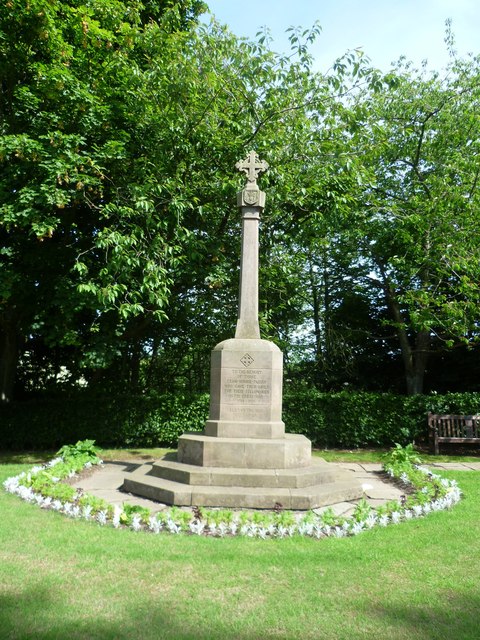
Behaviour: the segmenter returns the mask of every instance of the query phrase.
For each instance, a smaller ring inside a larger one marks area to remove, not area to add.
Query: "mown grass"
[[[478,524],[480,513],[480,489],[478,472],[450,472],[465,492],[465,499],[450,512],[435,513],[426,518],[367,532],[354,538],[315,540],[297,537],[283,540],[215,539],[180,536],[138,534],[71,520],[56,513],[44,511],[0,490],[0,638],[73,639],[215,639],[256,640],[260,638],[344,639],[387,638],[394,640],[465,640],[478,638],[480,551]],[[1,465],[0,480],[26,469],[29,465]]]
[[[377,463],[382,462],[384,454],[390,449],[355,449],[351,450],[325,449],[314,449],[313,455],[321,457],[330,462],[354,462]],[[101,456],[105,461],[120,460],[124,461],[135,460],[147,460],[157,459],[175,451],[174,449],[157,447],[159,448],[106,449],[102,449]],[[20,452],[0,452],[0,464],[35,464],[47,462],[55,455],[56,451],[46,451],[42,452],[34,451]],[[480,456],[474,456],[445,454],[436,456],[431,455],[427,452],[421,451],[421,456],[426,463],[431,462],[480,462]]]

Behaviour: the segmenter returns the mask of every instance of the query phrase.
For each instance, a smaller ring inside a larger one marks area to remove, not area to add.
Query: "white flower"
[[[112,520],[112,524],[115,528],[119,528],[121,523],[121,517],[123,513],[123,510],[119,505],[115,505]]]
[[[205,525],[202,521],[199,521],[195,520],[190,522],[189,527],[190,531],[194,534],[197,535],[201,535],[204,533]]]
[[[415,504],[417,505],[413,505],[412,509],[415,516],[418,517],[422,515],[423,511],[423,509],[421,505]]]
[[[142,527],[141,521],[141,517],[139,514],[135,513],[132,518],[131,527],[134,531],[138,532]]]
[[[97,520],[100,525],[103,526],[107,524],[107,512],[103,510],[97,514]]]
[[[45,466],[45,468],[51,468],[58,464],[63,463],[64,461],[62,457],[57,457],[48,462]]]
[[[298,533],[303,536],[311,536],[313,532],[313,527],[315,526],[311,523],[306,522],[308,523],[303,522],[305,523],[300,523],[298,526]]]
[[[425,515],[426,515],[432,511],[431,503],[427,503],[423,505],[423,511]]]
[[[264,527],[259,527],[257,531],[257,534],[260,539],[266,539],[267,537],[267,529]]]
[[[221,522],[218,527],[218,533],[220,537],[224,537],[227,533],[228,531],[228,526],[226,523],[222,522]]]
[[[408,476],[405,472],[403,472],[400,477],[401,482],[407,485],[411,484],[411,482]]]
[[[73,507],[72,503],[68,502],[65,502],[63,506],[63,512],[67,515],[71,516]]]
[[[383,527],[385,527],[388,525],[389,521],[389,517],[386,515],[382,515],[378,520],[378,524]]]
[[[375,513],[370,513],[364,522],[366,528],[371,529],[377,524],[377,517]]]
[[[174,522],[171,518],[168,518],[167,521],[166,525],[169,532],[173,534],[179,534],[181,531],[181,527]]]
[[[400,512],[396,511],[395,511],[391,513],[391,519],[393,524],[399,524],[401,521],[402,514]]]
[[[413,510],[407,509],[404,512],[404,516],[406,520],[408,520],[412,519],[413,515],[414,515],[412,511]]]
[[[82,514],[84,519],[88,520],[91,518],[92,506],[90,505],[86,505],[83,507]]]
[[[24,487],[20,485],[17,491],[18,495],[24,500],[28,502],[34,502],[35,500],[35,494],[31,488],[29,487]]]
[[[363,531],[364,529],[364,523],[362,522],[353,522],[351,528],[351,534],[353,535],[357,535]]]
[[[79,518],[81,515],[81,510],[79,506],[78,505],[74,505],[72,509],[72,516],[75,518]]]
[[[63,506],[60,500],[57,499],[52,502],[52,508],[57,511],[61,511],[63,507]]]
[[[41,471],[43,471],[43,467],[41,466],[35,466],[30,470],[30,474],[35,475]]]
[[[11,493],[16,493],[18,489],[19,486],[20,476],[14,476],[16,477],[11,477],[6,479],[3,484],[4,489],[8,492]]]
[[[162,523],[156,516],[152,515],[149,519],[149,528],[152,532],[156,534],[160,533],[160,532],[162,528]]]
[[[230,525],[230,531],[231,535],[235,536],[237,534],[238,530],[238,526],[236,522],[232,522]]]

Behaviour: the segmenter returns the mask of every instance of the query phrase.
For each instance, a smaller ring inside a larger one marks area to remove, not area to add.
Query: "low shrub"
[[[155,396],[122,394],[108,395],[93,393],[86,389],[64,394],[39,396],[22,401],[0,406],[0,440],[3,449],[12,450],[36,449],[41,450],[56,450],[64,441],[95,440],[101,447],[129,447],[174,446],[182,432],[201,430],[208,415],[209,396],[205,394],[193,397],[169,394]]]
[[[3,450],[56,450],[62,443],[93,439],[102,447],[133,447],[176,446],[179,435],[189,431],[201,431],[208,416],[209,394],[190,396],[179,394],[131,395],[125,392],[114,395],[99,394],[88,390],[80,390],[66,394],[40,396],[0,407],[0,440]],[[427,413],[480,413],[480,393],[457,393],[409,397],[401,395],[346,391],[338,393],[326,393],[313,389],[290,389],[285,390],[283,405],[283,418],[288,432],[303,434],[309,438],[316,447],[327,448],[389,447],[397,443],[403,445],[413,441],[419,442],[427,439]]]

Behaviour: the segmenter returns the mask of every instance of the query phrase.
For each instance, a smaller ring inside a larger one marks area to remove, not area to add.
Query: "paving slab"
[[[361,465],[360,465],[365,471],[370,472],[382,472],[383,470],[383,465],[380,463],[361,463]]]
[[[435,469],[448,470],[455,470],[462,471],[473,470],[468,467],[468,463],[460,463],[454,462],[456,463],[432,463],[427,466]]]
[[[364,471],[364,470],[361,464],[357,463],[349,462],[340,462],[336,463],[329,463],[331,464],[339,467],[345,469],[356,472],[360,472]]]
[[[469,463],[464,463],[465,467],[466,467],[470,470],[473,470],[480,471],[480,462],[467,462]]]
[[[153,513],[169,508],[165,503],[154,501],[121,491],[125,477],[125,473],[131,472],[142,465],[145,460],[105,462],[102,466],[95,467],[89,475],[80,478],[71,484],[75,487],[104,499],[113,505],[131,504],[149,508]],[[405,492],[390,482],[380,473],[381,465],[372,463],[365,464],[355,463],[329,463],[337,468],[351,470],[361,482],[366,500],[373,508],[377,508],[392,500],[398,500]],[[314,509],[314,513],[321,513],[330,507],[336,515],[347,516],[353,512],[358,499],[344,500],[327,506]],[[480,471],[480,462],[466,463],[435,463],[427,466],[439,471],[443,470]]]
[[[325,511],[330,510],[337,516],[344,516],[355,508],[352,502],[340,502],[330,506],[320,507],[312,510],[316,515],[322,515]]]

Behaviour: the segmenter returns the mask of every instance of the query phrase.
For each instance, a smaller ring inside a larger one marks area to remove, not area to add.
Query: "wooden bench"
[[[441,415],[429,413],[428,417],[429,435],[431,452],[437,456],[439,453],[439,443],[480,443],[480,415]]]

